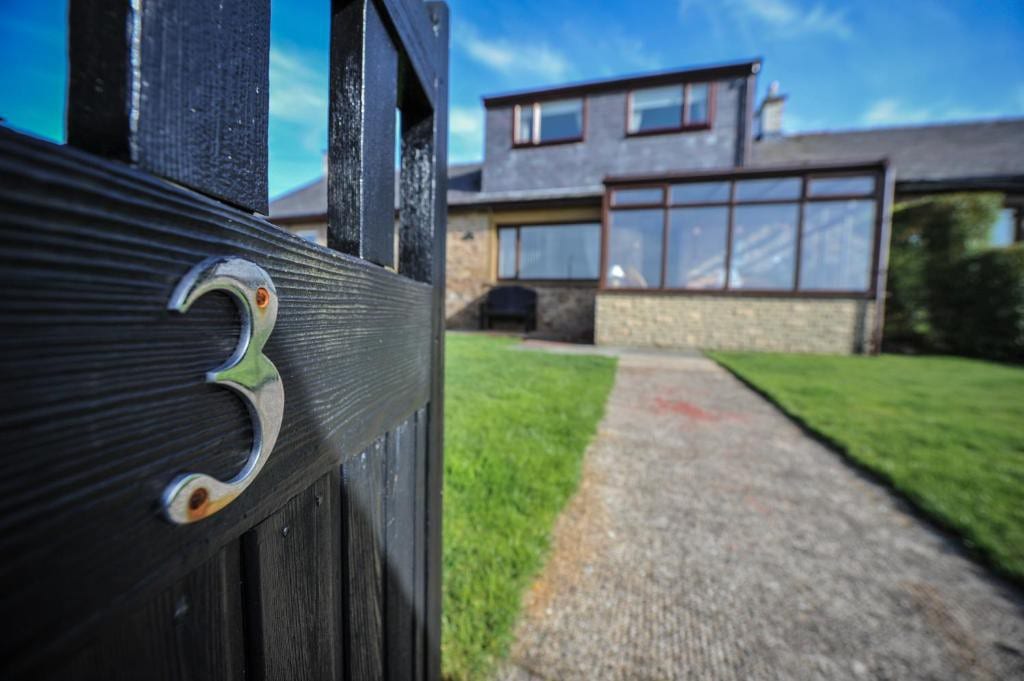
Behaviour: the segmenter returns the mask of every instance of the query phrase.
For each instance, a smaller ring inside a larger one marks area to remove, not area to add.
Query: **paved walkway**
[[[542,679],[1024,679],[1024,595],[993,579],[946,538],[915,516],[885,489],[869,481],[718,366],[700,356],[624,353],[605,418],[587,455],[581,488],[556,526],[552,558],[528,594],[510,660],[498,677],[511,681]]]

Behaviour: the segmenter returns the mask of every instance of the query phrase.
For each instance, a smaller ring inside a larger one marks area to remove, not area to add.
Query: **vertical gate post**
[[[267,143],[269,112],[269,0],[225,0],[215,3],[193,0],[70,0],[69,77],[67,116],[68,144],[98,155],[128,162],[144,170],[250,211],[267,213]]]
[[[432,275],[434,307],[433,314],[433,378],[430,406],[430,426],[426,480],[427,564],[426,622],[427,642],[425,679],[436,681],[441,678],[442,534],[443,446],[443,404],[444,368],[447,190],[448,178],[447,174],[449,58],[449,11],[445,2],[429,2],[428,8],[436,39],[433,51],[436,61],[434,123],[434,210],[432,223],[433,249]]]
[[[394,154],[396,109],[398,92],[398,53],[373,0],[332,0],[328,181],[328,246],[386,267],[394,266],[394,221],[395,179]]]

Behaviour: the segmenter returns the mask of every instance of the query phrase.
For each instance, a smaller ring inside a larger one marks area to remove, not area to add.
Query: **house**
[[[484,162],[450,167],[446,313],[451,328],[477,328],[480,302],[490,288],[514,282],[538,291],[538,336],[607,344],[848,353],[877,350],[883,321],[890,210],[893,200],[926,192],[999,190],[1008,196],[997,237],[1004,242],[1022,239],[1024,204],[1024,119],[793,135],[782,134],[783,97],[774,85],[755,111],[754,100],[760,59],[487,96]],[[271,220],[305,237],[323,241],[327,189],[321,180],[272,202]]]

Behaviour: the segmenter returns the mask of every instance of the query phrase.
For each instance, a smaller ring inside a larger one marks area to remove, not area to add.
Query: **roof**
[[[528,101],[566,97],[610,91],[620,91],[628,88],[643,87],[688,80],[715,80],[736,77],[746,77],[758,73],[761,66],[761,58],[643,74],[637,74],[606,79],[587,81],[557,86],[504,93],[482,97],[485,107],[501,106]]]
[[[753,143],[752,166],[782,166],[813,163],[842,163],[874,158],[887,158],[902,191],[954,188],[1024,189],[1024,118],[999,120],[800,134],[760,140]]]
[[[325,176],[282,195],[270,203],[270,217],[275,220],[286,219],[294,220],[304,218],[312,220],[321,219],[327,214],[327,181]],[[481,164],[457,164],[449,166],[448,187],[448,204],[461,204],[478,196],[480,192]],[[396,176],[396,210],[399,195]]]
[[[840,165],[887,159],[902,193],[980,188],[1024,193],[1024,118],[1001,120],[801,134],[760,140],[753,144],[752,168]],[[492,206],[533,202],[554,203],[592,202],[600,200],[604,190],[602,186],[494,192],[481,192],[481,163],[450,165],[448,199],[449,206]],[[322,178],[283,195],[270,203],[270,217],[275,220],[323,220],[327,206],[326,178]]]

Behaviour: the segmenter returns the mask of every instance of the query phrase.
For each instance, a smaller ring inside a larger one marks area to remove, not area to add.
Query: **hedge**
[[[1021,247],[988,249],[988,239],[1004,199],[998,193],[971,193],[926,197],[898,205],[894,212],[889,273],[884,346],[889,351],[943,352],[1001,360],[1024,361],[1022,338],[1024,331],[1024,272]]]

